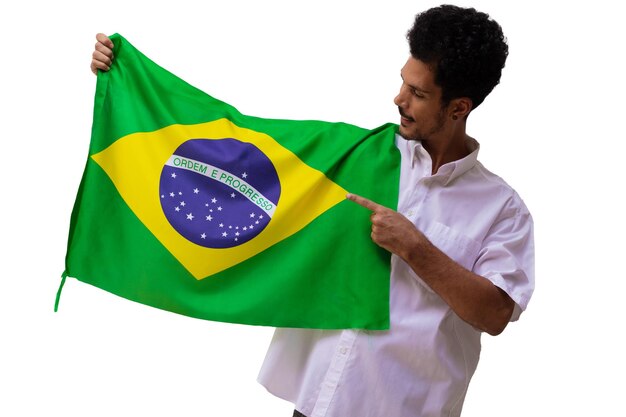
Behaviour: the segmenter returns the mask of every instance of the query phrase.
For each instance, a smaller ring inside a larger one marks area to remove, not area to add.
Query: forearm
[[[492,335],[496,335],[502,332],[510,320],[514,307],[514,302],[505,292],[496,286],[489,280],[466,269],[457,263],[436,247],[420,232],[416,230],[412,237],[406,241],[407,245],[400,255],[424,282],[432,288],[452,309],[459,317],[476,328]]]
[[[514,302],[507,294],[485,278],[465,269],[432,244],[415,226],[412,222],[399,213],[357,195],[350,194],[346,197],[372,211],[371,219],[372,225],[371,239],[378,245],[404,259],[420,278],[436,292],[452,309],[459,317],[478,329],[493,335],[501,333],[509,322],[515,306]]]

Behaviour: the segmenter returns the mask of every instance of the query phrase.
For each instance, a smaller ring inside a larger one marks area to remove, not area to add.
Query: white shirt
[[[459,318],[444,301],[427,286],[403,260],[393,254],[391,258],[390,326],[389,331],[282,329],[276,330],[259,375],[259,382],[274,395],[294,403],[296,409],[309,417],[412,417],[459,416],[468,386],[479,360],[481,332]],[[490,280],[508,294],[517,303],[511,321],[515,321],[526,307],[534,289],[534,251],[532,219],[524,203],[512,188],[477,161],[479,146],[474,140],[472,153],[465,158],[443,165],[433,176],[431,158],[420,142],[408,141],[396,136],[396,143],[401,153],[400,191],[397,209],[415,224],[433,244],[462,266]]]

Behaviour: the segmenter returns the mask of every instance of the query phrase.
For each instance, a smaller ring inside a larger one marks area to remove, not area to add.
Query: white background
[[[439,3],[423,1],[227,1],[123,1],[102,2],[48,1],[4,2],[0,9],[0,135],[3,152],[0,167],[0,226],[2,271],[0,293],[0,416],[291,416],[292,405],[269,395],[255,380],[273,329],[208,322],[175,315],[127,301],[69,278],[57,314],[53,313],[54,298],[63,269],[69,219],[88,151],[95,80],[88,67],[96,32],[120,33],[150,58],[195,86],[255,116],[350,122],[368,128],[399,119],[392,100],[400,84],[399,71],[409,53],[404,37],[415,13]],[[537,289],[527,312],[498,337],[484,336],[481,362],[469,390],[463,416],[582,416],[623,415],[624,330],[624,200],[624,73],[624,35],[622,15],[607,2],[545,1],[461,1],[491,14],[503,27],[511,50],[501,83],[469,119],[468,132],[482,143],[480,160],[518,190],[533,213],[536,225]]]

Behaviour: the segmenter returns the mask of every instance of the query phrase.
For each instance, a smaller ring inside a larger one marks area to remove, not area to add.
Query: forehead
[[[430,65],[427,64],[420,60],[410,57],[402,68],[401,73],[402,77],[405,83],[425,91],[433,92],[441,89],[434,83],[434,72]]]

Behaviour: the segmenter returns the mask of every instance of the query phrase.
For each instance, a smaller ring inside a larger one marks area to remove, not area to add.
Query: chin
[[[401,137],[406,140],[419,140],[417,135],[415,133],[409,132],[400,125],[398,132]]]

